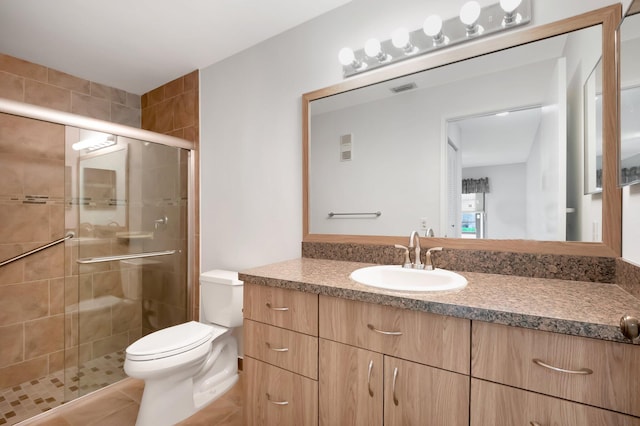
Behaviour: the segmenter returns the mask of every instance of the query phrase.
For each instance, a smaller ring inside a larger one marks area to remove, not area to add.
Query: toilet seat
[[[228,331],[227,329],[222,327],[192,321],[187,323],[181,324],[157,331],[141,338],[126,349],[126,358],[132,361],[149,361],[173,356],[190,351],[204,344],[208,344],[213,340]]]

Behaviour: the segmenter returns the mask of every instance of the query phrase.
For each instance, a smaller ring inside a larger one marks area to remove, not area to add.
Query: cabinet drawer
[[[249,356],[285,369],[308,377],[317,381],[318,338],[311,336],[249,320],[244,321],[245,344],[244,353]]]
[[[320,314],[321,320],[319,333],[321,337],[417,362],[462,373],[469,374],[470,339],[470,324],[468,320],[391,307],[325,296],[320,296]]]
[[[585,405],[506,386],[472,378],[471,387],[471,426],[484,426],[488,425],[499,426],[528,425],[569,425],[592,426],[612,425],[621,426],[640,426],[640,419],[633,417]]]
[[[245,420],[247,425],[262,426],[266,425],[293,426],[307,425],[312,426],[317,425],[318,417],[317,405],[318,391],[317,382],[304,377],[259,361],[247,356],[244,360],[244,369],[246,377],[246,383],[245,392],[246,396],[245,413]]]
[[[318,332],[318,295],[292,290],[256,285],[245,283],[244,288],[244,317],[250,319],[307,334],[317,336]]]
[[[637,398],[640,391],[640,346],[612,342],[474,321],[472,335],[472,376],[488,380],[638,416],[640,416],[640,405]]]

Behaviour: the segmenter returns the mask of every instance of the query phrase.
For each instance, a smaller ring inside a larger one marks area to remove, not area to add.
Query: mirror
[[[620,249],[607,226],[620,220],[601,207],[607,194],[584,197],[584,179],[582,149],[582,129],[583,86],[602,54],[604,76],[613,71],[613,23],[618,5],[487,43],[487,51],[475,46],[416,60],[412,65],[377,73],[304,95],[305,176],[304,241],[402,241],[415,228],[428,235],[432,229],[437,243],[450,247],[505,247],[494,240],[505,238],[511,250],[528,251],[544,246],[546,251],[558,247],[571,253],[571,245],[532,244],[527,240],[603,242],[589,245],[574,243],[576,251],[589,247],[590,252],[610,255]],[[485,220],[481,234],[463,215],[463,179],[469,182],[486,179],[488,190],[481,191]],[[603,102],[608,115],[615,96],[615,87],[603,87]],[[490,238],[470,245],[463,229],[473,231],[473,239]],[[606,144],[610,144],[610,129],[604,124]],[[593,49],[604,44],[607,50]]]
[[[620,28],[621,45],[620,50],[620,74],[621,78],[620,105],[620,120],[621,128],[620,135],[621,143],[619,165],[620,169],[619,176],[621,186],[635,184],[640,182],[640,12],[640,1],[635,1],[632,5]]]
[[[585,194],[594,194],[602,191],[602,80],[602,61],[598,62],[587,78],[584,87],[584,132],[585,146],[584,151],[585,161],[584,166],[585,184]]]

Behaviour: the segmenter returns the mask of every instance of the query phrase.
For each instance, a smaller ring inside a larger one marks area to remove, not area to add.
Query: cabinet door
[[[391,357],[384,356],[384,386],[385,390],[384,413],[384,426],[434,425],[463,426],[469,425],[469,376],[443,370]]]
[[[318,389],[317,382],[307,378],[262,362],[248,356],[244,358],[244,371],[246,381],[245,394],[245,420],[247,425],[254,426],[276,425],[281,426],[312,426],[317,425],[318,417],[317,405],[318,397]]]
[[[319,338],[319,424],[324,426],[349,425],[357,425],[370,426],[382,425],[383,415],[383,358],[381,354]]]
[[[529,425],[569,425],[592,426],[612,425],[623,426],[640,426],[640,419],[625,415],[527,391],[472,378],[471,389],[471,426],[483,426],[487,425],[498,426]]]

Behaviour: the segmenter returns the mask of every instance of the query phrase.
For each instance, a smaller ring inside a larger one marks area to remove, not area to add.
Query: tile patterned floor
[[[126,378],[123,368],[124,358],[124,351],[119,351],[90,361],[82,365],[77,375],[74,375],[65,390],[64,370],[57,372],[49,376],[21,384],[13,387],[0,390],[0,426],[10,426],[61,405],[65,399],[65,391],[68,398],[72,395],[84,395],[118,381]]]
[[[109,387],[50,411],[36,418],[20,423],[20,426],[134,426],[144,386],[143,381],[128,378]],[[243,377],[241,372],[239,382],[228,392],[189,418],[179,423],[178,426],[243,426]]]

